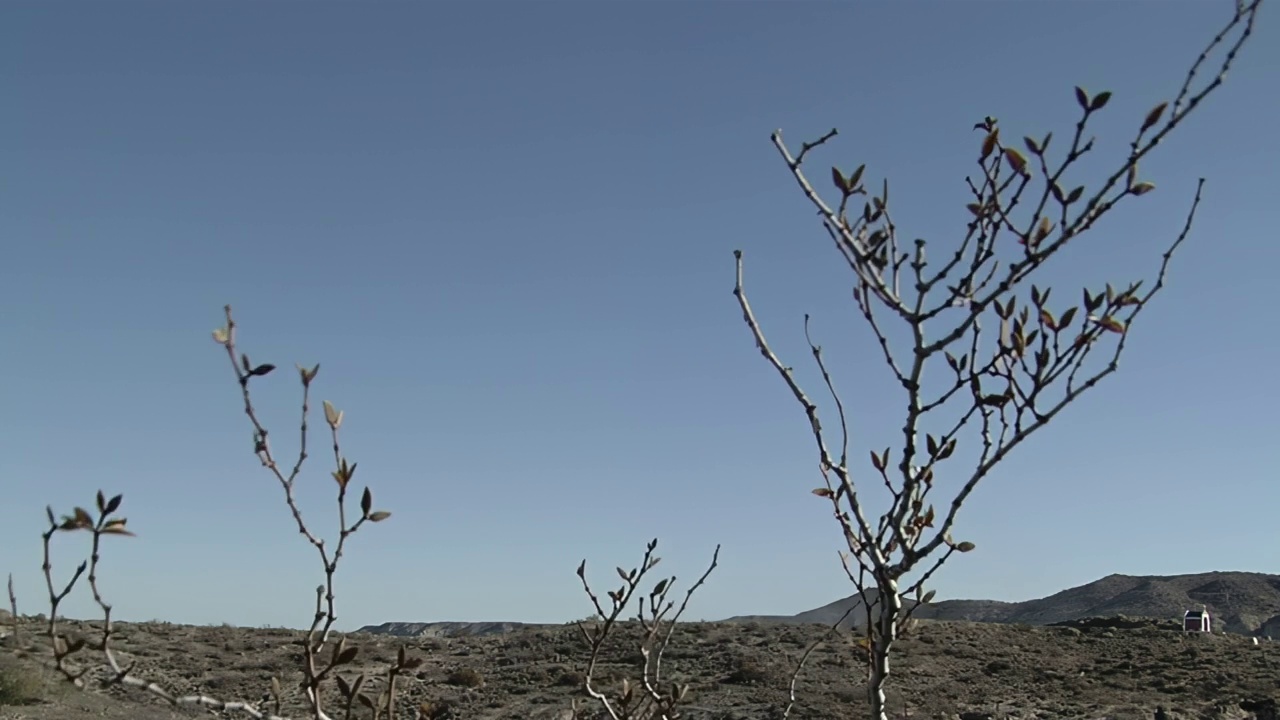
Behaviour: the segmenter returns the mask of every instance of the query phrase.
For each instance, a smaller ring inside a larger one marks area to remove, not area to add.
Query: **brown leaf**
[[[885,468],[885,462],[873,451],[870,452],[871,462],[877,471],[883,472]]]
[[[1006,159],[1015,172],[1022,174],[1027,174],[1027,159],[1019,152],[1013,148],[1004,148],[1004,154]]]
[[[1038,241],[1042,240],[1051,233],[1055,225],[1056,224],[1047,217],[1049,216],[1043,216],[1040,221],[1039,225],[1036,232],[1036,240]]]
[[[1155,184],[1149,181],[1143,181],[1135,184],[1130,188],[1130,192],[1135,195],[1141,196],[1155,189]]]
[[[857,189],[865,169],[865,164],[861,164],[850,176],[848,179],[848,184],[850,192],[852,192]]]
[[[834,495],[832,491],[828,488],[822,487],[824,488],[817,488],[810,491],[815,495],[821,497],[828,498],[832,498]]]
[[[1072,307],[1064,311],[1059,319],[1057,330],[1062,330],[1069,326],[1074,317],[1077,312],[1078,308]]]
[[[994,150],[998,140],[999,132],[998,128],[991,131],[984,139],[981,151],[980,160],[985,160]]]
[[[1121,321],[1113,317],[1107,316],[1098,319],[1095,321],[1098,325],[1111,332],[1122,334],[1125,332],[1125,324]]]
[[[1168,105],[1167,101],[1158,104],[1148,113],[1143,122],[1140,132],[1145,132],[1158,123],[1162,116]]]
[[[87,511],[80,507],[75,507],[74,512],[74,520],[77,525],[86,526],[91,526],[93,522],[91,517]]]

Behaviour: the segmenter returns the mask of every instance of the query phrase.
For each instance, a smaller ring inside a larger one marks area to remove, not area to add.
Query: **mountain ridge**
[[[954,621],[1007,624],[1048,625],[1116,615],[1180,620],[1184,611],[1206,606],[1212,615],[1214,630],[1241,634],[1280,637],[1280,575],[1240,571],[1213,571],[1178,575],[1136,575],[1114,574],[1040,598],[1016,602],[973,599],[938,600],[916,608],[913,616],[924,621]],[[441,637],[500,634],[547,624],[500,621],[482,622],[453,622],[390,622],[360,627],[359,632],[400,636]],[[792,615],[740,615],[717,621],[721,623],[834,624],[848,611],[843,626],[861,625],[867,618],[860,596],[856,594]]]

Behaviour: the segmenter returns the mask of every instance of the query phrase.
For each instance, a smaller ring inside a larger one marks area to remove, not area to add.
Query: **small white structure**
[[[1206,607],[1202,606],[1200,610],[1189,610],[1184,613],[1183,624],[1183,631],[1189,633],[1198,632],[1211,633],[1211,617]]]

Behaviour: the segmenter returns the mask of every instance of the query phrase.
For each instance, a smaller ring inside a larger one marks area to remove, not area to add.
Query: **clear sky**
[[[684,588],[722,542],[721,565],[689,611],[693,618],[803,611],[851,593],[836,556],[840,537],[824,503],[803,413],[755,349],[732,296],[734,248],[744,249],[749,294],[776,347],[816,392],[800,321],[810,311],[856,418],[858,457],[897,438],[902,401],[848,297],[850,277],[768,141],[775,127],[794,145],[838,125],[843,134],[811,166],[825,190],[829,164],[866,165],[872,188],[887,176],[902,235],[930,238],[936,256],[961,234],[982,116],[998,116],[1007,138],[1053,131],[1063,144],[1077,116],[1072,85],[1116,93],[1096,125],[1100,156],[1112,168],[1148,108],[1176,94],[1188,65],[1230,13],[1231,2],[997,2],[5,3],[0,28],[0,238],[0,402],[5,418],[0,468],[0,571],[13,571],[24,613],[45,610],[39,553],[45,503],[61,511],[119,491],[136,538],[110,538],[102,586],[122,619],[299,626],[308,622],[319,562],[292,527],[278,487],[256,462],[227,358],[209,337],[231,302],[251,359],[286,369],[254,385],[281,456],[292,453],[298,391],[293,363],[322,363],[315,393],[345,410],[344,449],[392,519],[353,537],[339,573],[340,628],[387,621],[474,620],[566,621],[589,612],[573,571],[583,557],[599,584],[637,562],[650,537]],[[1113,573],[1161,574],[1233,569],[1275,572],[1280,479],[1274,461],[1279,354],[1272,289],[1277,266],[1280,30],[1264,7],[1256,36],[1225,85],[1142,168],[1160,186],[1075,243],[1047,275],[1065,306],[1084,283],[1147,275],[1182,222],[1198,176],[1208,178],[1197,228],[1174,265],[1167,290],[1136,325],[1122,369],[1015,454],[975,494],[955,533],[979,546],[938,575],[938,596],[1028,600]],[[321,451],[298,485],[304,511],[331,537],[333,482]],[[54,549],[59,579],[73,570],[88,537],[60,537]],[[68,614],[91,614],[88,594],[76,594]]]

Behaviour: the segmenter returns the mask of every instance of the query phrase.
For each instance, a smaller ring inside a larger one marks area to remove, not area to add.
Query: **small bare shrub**
[[[460,687],[475,688],[481,687],[484,683],[483,675],[478,671],[472,668],[464,667],[453,671],[446,677],[446,682],[451,685]]]
[[[30,705],[39,703],[45,698],[46,682],[39,672],[10,659],[0,659],[0,707]]]
[[[663,660],[677,622],[686,609],[693,595],[717,566],[720,546],[716,546],[710,566],[689,589],[678,609],[668,597],[677,578],[672,576],[659,580],[646,597],[637,598],[637,619],[641,632],[637,647],[640,676],[637,681],[623,677],[620,688],[611,693],[598,687],[600,679],[596,674],[602,648],[609,637],[617,628],[621,617],[647,575],[661,560],[654,555],[658,542],[656,538],[648,544],[639,567],[628,570],[615,568],[622,582],[618,588],[607,592],[611,604],[606,607],[592,590],[586,578],[586,559],[576,570],[598,619],[577,623],[583,638],[590,651],[583,681],[585,691],[612,720],[673,720],[679,716],[677,708],[689,692],[689,686],[672,682],[664,686]],[[574,703],[573,718],[585,717],[582,708]]]

